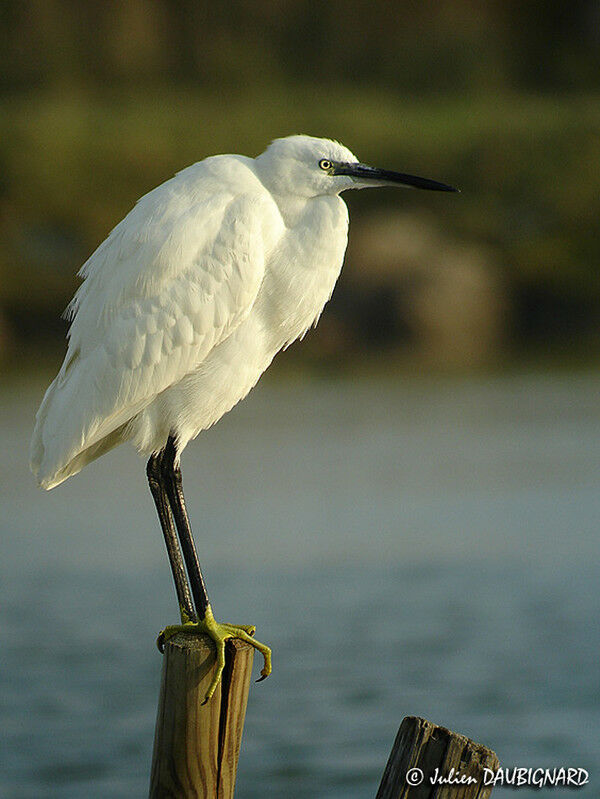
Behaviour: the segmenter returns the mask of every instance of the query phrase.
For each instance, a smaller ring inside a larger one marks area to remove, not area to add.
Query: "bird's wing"
[[[231,333],[250,312],[263,278],[265,261],[263,225],[273,211],[272,199],[256,190],[240,195],[204,180],[204,191],[191,191],[177,184],[177,177],[145,196],[84,265],[81,273],[85,279],[70,307],[71,321],[68,350],[62,367],[46,395],[38,413],[31,453],[32,467],[43,486],[50,487],[61,482],[60,473],[77,454],[94,445],[133,417],[160,393],[196,369],[214,347]]]

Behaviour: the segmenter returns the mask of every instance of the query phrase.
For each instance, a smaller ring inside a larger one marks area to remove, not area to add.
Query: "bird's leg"
[[[174,518],[190,580],[191,589],[199,618],[203,618],[210,603],[202,574],[198,557],[184,500],[181,470],[175,466],[176,450],[174,439],[170,436],[166,446],[162,453],[162,478]]]
[[[152,455],[147,464],[147,474],[149,486],[154,500],[164,537],[177,595],[182,623],[197,621],[197,617],[194,609],[178,539],[174,527],[167,495],[162,480],[162,474],[160,466],[161,460],[161,455]]]
[[[225,640],[236,637],[249,643],[263,655],[264,663],[259,681],[266,678],[271,672],[271,650],[253,638],[255,627],[251,625],[237,625],[218,623],[214,617],[201,571],[184,500],[181,470],[175,463],[177,453],[174,438],[170,436],[161,458],[162,483],[165,488],[179,537],[190,580],[191,588],[199,619],[200,620],[166,627],[159,635],[157,643],[162,652],[166,641],[178,633],[201,634],[208,635],[214,642],[216,647],[217,665],[213,679],[205,697],[204,704],[211,698],[221,678],[225,662]]]

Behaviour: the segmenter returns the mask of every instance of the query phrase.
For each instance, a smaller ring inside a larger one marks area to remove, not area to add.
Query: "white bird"
[[[159,636],[159,646],[178,631],[207,633],[216,643],[219,666],[205,700],[212,696],[224,665],[224,639],[238,636],[255,646],[265,656],[261,680],[271,672],[270,650],[252,637],[255,628],[220,624],[214,620],[199,565],[183,499],[179,460],[186,443],[213,424],[245,397],[278,353],[316,324],[340,274],[347,241],[348,211],[339,195],[344,190],[394,184],[432,190],[455,191],[445,184],[363,165],[339,142],[301,135],[276,140],[257,158],[221,154],[194,164],[142,197],[86,262],[79,273],[83,280],[66,312],[71,322],[66,356],[59,373],[46,392],[38,412],[31,447],[31,467],[41,486],[50,490],[117,445],[129,439],[141,454],[149,456],[147,474],[166,542],[183,623],[165,628]]]

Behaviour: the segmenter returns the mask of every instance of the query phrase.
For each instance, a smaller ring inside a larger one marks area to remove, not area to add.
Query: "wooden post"
[[[154,743],[149,799],[233,799],[238,759],[242,735],[254,653],[253,647],[239,640],[226,641],[226,664],[222,679],[213,696],[206,705],[202,704],[215,667],[215,646],[207,636],[191,636],[179,634],[166,643]]]
[[[493,751],[463,736],[418,717],[406,717],[400,727],[383,775],[376,799],[486,799],[491,795],[493,785],[484,785],[484,778],[490,774],[484,768],[495,772],[499,767],[498,758]],[[449,781],[444,783],[436,780],[438,776]]]

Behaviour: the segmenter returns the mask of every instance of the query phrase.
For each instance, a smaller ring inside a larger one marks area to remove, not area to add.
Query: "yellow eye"
[[[332,162],[326,159],[323,159],[319,161],[319,167],[324,170],[330,170],[333,166]]]

